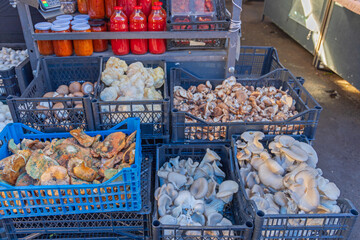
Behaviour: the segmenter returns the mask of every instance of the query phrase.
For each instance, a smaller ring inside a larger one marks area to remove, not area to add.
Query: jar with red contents
[[[140,6],[136,6],[134,11],[130,18],[130,31],[133,32],[147,31],[147,19],[145,15],[142,11],[142,7]],[[130,44],[131,52],[134,54],[143,54],[147,53],[148,49],[148,40],[146,39],[132,39],[130,40]]]
[[[56,56],[61,57],[71,56],[73,52],[73,45],[71,40],[53,40],[53,42],[54,52]],[[52,25],[51,29],[54,34],[59,33],[63,33],[70,32],[70,26],[68,25]]]
[[[79,12],[83,14],[87,14],[88,12],[88,0],[77,0],[78,10]]]
[[[138,3],[141,7],[142,5],[142,11],[145,15],[147,17],[149,16],[152,10],[152,0],[138,0]]]
[[[107,25],[105,21],[103,20],[90,20],[89,23],[91,27],[91,32],[106,32],[107,30]],[[108,40],[104,39],[93,39],[93,48],[94,52],[103,52],[107,50],[108,48]]]
[[[114,11],[114,7],[116,6],[116,0],[105,0],[105,17],[108,19],[110,19]]]
[[[148,31],[165,31],[166,23],[166,21],[161,12],[161,7],[159,6],[154,6],[153,5],[151,14],[149,15],[148,22]],[[166,43],[165,39],[149,39],[149,49],[150,53],[155,54],[161,54],[165,52],[166,50]]]
[[[117,4],[115,5],[123,7],[123,11],[127,17],[129,19],[134,10],[134,9],[137,4],[137,0],[117,0]]]
[[[114,7],[114,12],[111,18],[110,19],[110,31],[113,32],[128,32],[128,19],[124,12],[123,11],[123,7],[117,6]],[[111,40],[112,50],[115,55],[125,55],[129,53],[130,52],[129,41],[128,39],[113,39]]]
[[[53,44],[51,40],[44,40],[42,41],[37,41],[37,44],[39,52],[42,55],[50,55],[54,54]],[[41,22],[36,24],[35,25],[35,33],[51,33],[51,28],[52,24],[47,22]]]
[[[105,16],[105,7],[104,0],[88,0],[88,14],[91,19],[103,19]]]
[[[75,53],[78,56],[91,56],[93,53],[93,47],[92,40],[90,39],[84,39],[82,40],[73,40]],[[91,32],[89,24],[77,24],[72,26],[72,31],[75,32]]]
[[[162,7],[163,3],[159,1],[156,2],[155,3],[154,1],[153,6],[160,6],[161,10],[161,12],[166,20],[167,13],[166,15],[166,10]]]

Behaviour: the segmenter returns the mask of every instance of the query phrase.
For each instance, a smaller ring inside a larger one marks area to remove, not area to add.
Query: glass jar
[[[89,7],[88,10],[88,14],[91,19],[103,19],[105,16],[105,11],[104,0],[88,0]]]
[[[55,55],[59,57],[64,57],[72,55],[73,51],[73,45],[71,40],[53,40],[53,44],[54,50]],[[70,32],[70,26],[68,25],[52,25],[51,30],[55,33],[53,34],[59,33],[63,33]]]
[[[142,5],[142,11],[145,15],[147,18],[150,14],[152,9],[152,0],[138,0],[138,3],[141,7]]]
[[[77,3],[76,0],[69,0],[65,1],[61,1],[61,8],[60,8],[63,13],[67,14],[71,14],[76,12],[77,6],[76,7]]]
[[[37,44],[39,52],[42,55],[50,55],[54,54],[53,44],[51,40],[44,40],[42,41],[37,41]],[[41,22],[36,24],[35,25],[35,33],[51,33],[51,28],[52,24],[47,22]]]
[[[83,40],[73,40],[75,53],[78,56],[91,56],[93,53],[93,47],[92,40],[90,39],[85,39]],[[88,24],[77,24],[72,26],[72,32],[91,32],[90,25]]]
[[[88,12],[88,0],[77,0],[78,7],[78,11],[83,14],[87,14]]]
[[[89,15],[85,14],[82,14],[74,16],[74,20],[89,20],[90,16],[89,18]]]
[[[66,14],[64,15],[60,15],[56,17],[56,20],[66,20],[70,21],[73,20],[73,16],[72,15],[68,15]]]
[[[107,25],[105,21],[103,20],[90,20],[89,23],[91,27],[91,32],[106,32],[107,30]],[[102,52],[107,50],[108,48],[108,40],[104,39],[93,39],[93,48],[94,52]]]
[[[105,17],[108,19],[110,19],[114,11],[114,7],[116,6],[116,0],[105,0]]]
[[[124,12],[123,11],[123,7],[115,6],[114,8],[114,12],[110,20],[110,31],[113,32],[128,32],[128,19]],[[129,41],[128,39],[113,39],[111,40],[112,50],[115,55],[125,55],[129,53],[130,52]]]
[[[117,0],[117,4],[115,5],[123,7],[123,11],[127,17],[129,19],[134,10],[134,9],[137,4],[137,0]]]
[[[167,13],[166,15],[166,10],[162,7],[163,3],[159,1],[156,2],[155,3],[154,1],[153,6],[160,6],[161,10],[160,8],[162,14],[166,20]]]
[[[70,25],[70,21],[69,20],[65,20],[59,19],[61,20],[56,20],[51,23],[54,25]]]
[[[133,32],[147,31],[147,18],[143,12],[142,11],[142,7],[140,6],[136,6],[134,11],[130,18],[130,31]],[[132,53],[135,54],[143,54],[147,53],[148,49],[148,40],[146,39],[131,39],[130,42],[130,48]]]
[[[161,12],[161,7],[159,6],[153,6],[152,9],[153,9],[148,19],[148,31],[165,31],[166,21]],[[153,54],[161,54],[165,52],[166,50],[166,43],[165,39],[149,39],[149,52]]]

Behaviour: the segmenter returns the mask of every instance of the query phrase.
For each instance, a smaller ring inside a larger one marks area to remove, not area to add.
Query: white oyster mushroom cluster
[[[159,220],[162,224],[169,225],[192,226],[232,226],[231,221],[223,216],[222,212],[226,203],[231,203],[234,194],[238,192],[238,185],[235,181],[229,180],[224,180],[227,176],[221,169],[220,157],[214,151],[207,149],[204,157],[201,162],[195,162],[190,158],[180,160],[179,156],[171,159],[160,168],[157,173],[160,179],[160,186],[155,192],[155,199],[157,200]],[[201,235],[201,231],[186,231],[184,235]],[[207,231],[207,235],[218,235],[218,231]]]
[[[267,214],[290,214],[313,213],[338,213],[341,211],[336,201],[340,195],[340,191],[336,185],[323,177],[321,169],[316,168],[318,160],[316,152],[311,145],[295,140],[292,136],[281,135],[275,137],[273,141],[267,145],[271,153],[266,150],[260,140],[264,138],[263,132],[252,132],[248,131],[241,135],[242,140],[239,140],[235,143],[238,150],[236,157],[240,166],[240,173],[242,180],[245,184],[245,190],[248,197],[256,203],[258,209]],[[318,222],[312,224],[322,224]]]
[[[7,70],[15,66],[16,66],[26,59],[28,56],[27,50],[14,50],[10,48],[3,47],[0,52],[0,70]]]
[[[155,89],[161,88],[164,83],[164,70],[160,67],[154,68],[145,68],[141,62],[137,62],[133,63],[128,66],[125,61],[115,57],[110,57],[106,64],[106,68],[102,73],[102,81],[106,86],[100,94],[100,99],[103,101],[118,101],[141,100],[161,100],[163,97],[160,91]],[[143,108],[143,106],[138,106]]]
[[[0,131],[2,131],[8,123],[12,123],[13,122],[12,118],[8,105],[6,105],[1,102],[0,103]]]

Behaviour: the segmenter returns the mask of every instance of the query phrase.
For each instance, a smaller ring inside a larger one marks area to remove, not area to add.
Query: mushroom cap
[[[222,182],[219,187],[219,192],[225,191],[229,191],[233,193],[237,193],[239,188],[239,186],[237,182],[231,180],[227,180],[223,182]]]
[[[200,199],[205,197],[208,191],[208,183],[206,179],[204,178],[199,178],[194,181],[190,188],[190,192],[194,197],[196,199]]]
[[[52,98],[53,97],[55,92],[48,92],[44,94],[43,97],[44,98]]]
[[[216,189],[217,183],[212,179],[211,178],[208,182],[208,191],[206,195],[205,196],[206,199],[211,200],[216,196]]]
[[[292,147],[286,148],[282,148],[279,150],[293,159],[295,159],[297,161],[303,162],[307,160],[308,158],[308,154],[303,150],[301,148],[294,145],[290,146]]]
[[[335,183],[331,182],[328,183],[320,187],[319,188],[320,192],[326,196],[326,198],[330,199],[331,200],[336,200],[338,199],[340,195],[340,191],[338,187],[337,187]]]
[[[60,85],[56,91],[58,94],[62,94],[65,95],[69,94],[69,90],[68,86],[64,85]]]
[[[175,187],[176,189],[180,189],[183,185],[184,186],[187,181],[187,180],[186,176],[179,173],[174,172],[170,172],[169,174],[168,172],[167,178],[168,182],[172,183]]]
[[[306,162],[309,166],[315,168],[318,162],[318,157],[316,152],[312,146],[306,143],[302,142],[297,142],[296,145],[306,152],[308,156],[308,158]]]
[[[40,180],[41,185],[69,185],[70,183],[70,177],[68,176],[67,169],[61,166],[51,166],[41,175]]]
[[[220,223],[223,218],[222,214],[221,214],[217,212],[214,212],[210,214],[207,218],[207,224],[205,225],[210,226],[216,226],[216,224]]]
[[[226,174],[220,169],[216,163],[217,162],[213,162],[212,166],[214,170],[214,175],[218,177],[225,178]]]
[[[174,217],[170,215],[162,215],[164,216],[160,217],[159,221],[163,224],[168,225],[176,225],[177,223],[177,219]]]
[[[214,161],[221,160],[220,156],[214,151],[208,148],[206,149],[206,153],[200,164],[200,168],[203,164],[207,163],[210,163]]]
[[[292,137],[287,135],[282,135],[278,138],[278,142],[284,147],[290,147],[294,145],[292,144],[294,144],[296,140]]]
[[[74,82],[70,84],[69,87],[69,92],[71,93],[80,92],[81,90],[81,84],[78,82]]]
[[[161,217],[165,216],[167,212],[167,211],[170,207],[171,202],[172,202],[170,197],[165,194],[161,195],[158,201],[158,212],[160,216]]]
[[[94,87],[93,83],[89,82],[84,82],[81,87],[81,88],[82,93],[86,94],[84,95],[89,94],[94,91]]]

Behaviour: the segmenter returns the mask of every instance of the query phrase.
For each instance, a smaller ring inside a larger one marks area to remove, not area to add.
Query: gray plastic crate
[[[93,83],[97,82],[100,76],[100,65],[103,60],[99,57],[67,57],[63,58],[53,57],[40,59],[41,65],[38,74],[25,90],[21,97],[9,96],[7,100],[14,122],[19,122],[30,126],[44,132],[51,132],[68,131],[77,127],[81,127],[87,130],[94,130],[94,127],[90,96],[78,97],[72,97],[41,98],[47,92],[55,91],[62,84],[68,85],[75,81],[82,83],[87,81]],[[60,109],[53,109],[51,105],[58,102],[63,103],[64,108]],[[40,103],[49,105],[50,109],[35,109]],[[73,108],[75,102],[81,102],[83,107],[77,108]],[[67,116],[66,121],[61,118],[59,120],[57,113]]]
[[[346,199],[338,199],[337,202],[342,212],[338,214],[266,214],[257,208],[256,203],[250,200],[245,191],[245,185],[241,178],[239,165],[236,158],[237,152],[236,141],[240,139],[240,135],[232,135],[232,147],[233,151],[232,156],[236,178],[240,186],[241,200],[246,200],[246,202],[242,202],[243,205],[247,205],[247,212],[254,220],[254,230],[252,238],[253,240],[290,239],[294,240],[311,239],[348,239],[358,216],[358,212],[350,201]],[[275,135],[267,135],[264,139],[260,141],[267,148],[268,144],[274,139]],[[304,136],[291,136],[299,141],[309,143],[308,139]],[[310,222],[315,220],[323,222],[317,226],[310,223]],[[298,221],[298,225],[291,224]]]
[[[287,70],[276,70],[255,80],[253,79],[242,79],[237,78],[237,82],[245,86],[252,86],[256,87],[271,86],[278,88],[282,87],[282,90],[288,90],[288,94],[296,101],[295,107],[299,114],[284,121],[242,122],[209,123],[186,112],[179,111],[173,103],[173,92],[174,86],[181,86],[186,89],[193,85],[204,83],[209,80],[214,87],[222,83],[224,79],[200,79],[181,69],[171,69],[170,89],[172,116],[172,120],[171,127],[172,131],[171,142],[209,142],[214,137],[213,142],[230,142],[232,134],[238,134],[248,130],[255,130],[262,131],[267,134],[284,134],[303,135],[307,136],[310,140],[314,140],[320,113],[322,108],[310,94],[292,74]],[[194,122],[186,122],[186,118],[190,119]]]
[[[154,202],[153,223],[153,239],[171,239],[175,240],[186,239],[210,239],[214,240],[221,239],[229,239],[233,240],[238,239],[250,239],[253,225],[249,218],[244,211],[245,206],[240,204],[245,201],[240,199],[242,196],[238,193],[234,195],[232,202],[225,205],[224,210],[224,216],[233,222],[233,226],[221,227],[211,227],[207,226],[199,227],[190,227],[175,225],[163,225],[158,221],[157,202]],[[191,158],[194,161],[200,162],[204,156],[207,148],[215,151],[220,156],[223,170],[226,174],[226,179],[236,180],[235,179],[233,162],[230,156],[230,148],[217,144],[195,144],[191,145],[177,144],[169,144],[157,148],[157,156],[155,178],[155,190],[159,185],[159,178],[156,174],[157,170],[167,161],[171,158],[179,156],[183,159]],[[182,235],[188,230],[192,230],[201,232],[201,235],[189,236]],[[219,232],[218,236],[211,236],[207,235],[206,231],[217,231]],[[225,232],[233,231],[233,235],[226,234]]]
[[[116,239],[144,239],[150,237],[151,223],[151,207],[152,189],[151,180],[153,176],[152,171],[153,159],[153,153],[143,149],[143,159],[141,169],[141,189],[142,207],[140,211],[136,212],[87,213],[83,214],[60,215],[29,217],[6,219],[0,220],[0,235],[1,239],[15,240],[18,239],[101,239],[105,240]]]
[[[142,61],[145,67],[150,67],[155,68],[159,66],[163,68],[165,73],[165,83],[160,89],[164,98],[163,100],[112,101],[104,101],[100,100],[100,94],[105,86],[99,79],[98,82],[98,87],[96,90],[95,97],[92,101],[93,112],[95,125],[96,130],[106,130],[114,126],[125,119],[131,117],[139,117],[141,122],[141,131],[142,139],[164,139],[166,142],[169,138],[169,120],[170,102],[168,97],[168,93],[166,63],[163,61]],[[104,69],[107,60],[103,61],[102,69]],[[136,61],[127,61],[128,65]],[[138,110],[140,106],[143,110]]]
[[[236,77],[244,79],[251,78],[258,78],[275,70],[280,69],[285,69],[283,65],[280,63],[279,59],[278,54],[275,48],[271,47],[247,46],[241,46],[240,50],[240,54],[238,59],[235,64],[235,71],[234,73]]]

